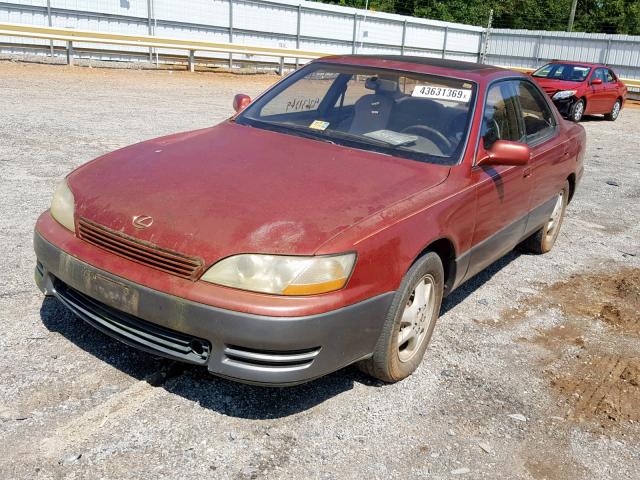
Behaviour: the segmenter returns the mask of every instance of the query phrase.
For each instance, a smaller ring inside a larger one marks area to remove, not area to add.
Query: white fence
[[[486,60],[487,63],[504,66],[530,68],[536,68],[553,59],[571,60],[595,63],[603,63],[611,66],[622,78],[640,80],[640,36],[597,34],[521,30],[493,29],[490,34]]]
[[[0,21],[128,34],[148,34],[161,36],[299,49],[332,53],[407,54],[478,62],[486,33],[479,27],[361,10],[307,1],[283,0],[15,0],[11,2],[0,1]],[[608,63],[624,78],[640,80],[640,37],[636,36],[494,29],[489,34],[486,62],[504,66],[535,68],[552,59]],[[151,52],[146,48],[82,44],[74,44],[76,55],[100,59],[148,59]],[[0,53],[19,53],[27,51],[49,52],[51,47],[49,41],[14,37],[0,37]],[[273,62],[274,58],[233,54],[233,61],[258,61]],[[223,53],[199,53],[199,57],[209,57],[226,61],[229,57]],[[52,42],[58,54],[63,54],[64,42]],[[159,49],[159,55],[175,55],[175,52]],[[296,59],[286,59],[290,64]]]
[[[477,61],[483,29],[478,27],[361,10],[305,1],[275,0],[185,0],[180,2],[169,0],[17,0],[13,2],[0,2],[0,21],[130,34],[153,34],[161,36],[280,47],[334,53],[406,54],[472,61]],[[74,45],[77,54],[82,55],[82,50],[93,58],[116,59],[130,59],[132,53],[149,54],[143,49],[99,46],[99,51],[90,51],[96,45]],[[34,46],[46,47],[50,43],[40,40],[27,40],[14,37],[0,37],[0,52],[17,53]],[[262,58],[234,55],[235,60],[273,61],[273,58]],[[221,58],[220,54],[203,54],[207,56]]]

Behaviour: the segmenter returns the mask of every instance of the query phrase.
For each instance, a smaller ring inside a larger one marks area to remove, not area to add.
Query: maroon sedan
[[[536,253],[548,252],[556,241],[566,207],[583,172],[585,133],[581,126],[565,122],[529,76],[484,65],[413,57],[337,56],[314,61],[284,79],[252,102],[243,94],[235,98],[238,115],[214,127],[151,140],[102,156],[71,173],[56,190],[51,206],[37,221],[34,243],[37,256],[36,281],[46,295],[54,295],[74,313],[103,332],[144,351],[207,367],[212,373],[240,381],[272,385],[289,385],[318,377],[355,362],[372,375],[389,383],[409,376],[420,364],[434,329],[443,297],[519,244]]]
[[[627,88],[611,68],[604,65],[561,61],[554,61],[533,72],[532,76],[541,87],[552,99],[559,111],[565,116],[576,122],[580,121],[585,114],[603,114],[607,120],[614,121],[616,120],[626,100]]]

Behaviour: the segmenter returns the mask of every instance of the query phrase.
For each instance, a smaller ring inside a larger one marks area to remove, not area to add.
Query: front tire
[[[569,117],[572,121],[576,122],[580,122],[584,114],[585,106],[584,100],[580,99],[580,100],[576,101],[570,109],[569,113]]]
[[[606,120],[610,121],[614,121],[618,118],[621,108],[621,102],[618,98],[614,104],[610,113],[606,114],[604,116]]]
[[[391,305],[380,337],[371,358],[358,363],[358,367],[364,372],[371,376],[390,383],[399,381],[413,373],[420,364],[432,335],[440,310],[444,287],[444,273],[441,259],[435,252],[430,252],[418,259],[405,275]]]
[[[568,201],[570,189],[568,181],[565,181],[564,187],[557,195],[553,210],[550,217],[543,227],[542,227],[522,243],[524,250],[537,254],[543,254],[548,252],[552,249],[559,234]]]

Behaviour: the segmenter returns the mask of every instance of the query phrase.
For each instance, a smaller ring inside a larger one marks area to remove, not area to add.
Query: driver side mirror
[[[591,80],[591,84],[594,85],[599,85],[603,83],[601,78],[595,78]]]
[[[244,94],[236,94],[233,101],[233,106],[234,110],[238,113],[247,107],[251,102],[251,98],[248,96]]]
[[[504,140],[498,140],[493,143],[489,149],[484,149],[482,140],[480,143],[480,149],[476,166],[484,165],[491,166],[496,165],[519,166],[527,165],[530,159],[531,152],[529,146],[523,143]]]

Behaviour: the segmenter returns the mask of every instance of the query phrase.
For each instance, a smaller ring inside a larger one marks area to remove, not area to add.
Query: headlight
[[[66,180],[63,180],[57,187],[52,199],[50,210],[52,217],[62,225],[71,231],[75,231],[74,218],[74,198],[73,194],[69,188]]]
[[[277,255],[243,254],[226,258],[215,264],[200,278],[208,282],[244,290],[283,295],[308,295],[324,293],[340,289],[346,284],[354,265],[356,256],[353,252],[348,254],[327,256],[283,256]]]
[[[577,91],[575,90],[561,90],[563,91],[559,91],[553,95],[552,99],[554,100],[563,99],[569,98],[575,95]]]

